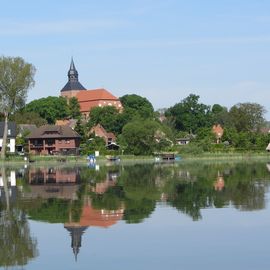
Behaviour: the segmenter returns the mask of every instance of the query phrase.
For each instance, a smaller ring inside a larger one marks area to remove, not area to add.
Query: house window
[[[62,140],[57,141],[59,142],[60,145],[62,142]]]
[[[8,135],[11,135],[11,131],[12,130],[8,129]]]

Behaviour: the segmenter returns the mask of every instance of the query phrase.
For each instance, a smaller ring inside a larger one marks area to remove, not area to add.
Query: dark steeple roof
[[[68,79],[69,79],[67,83],[63,88],[61,91],[61,92],[65,91],[78,90],[86,90],[79,81],[78,78],[78,72],[75,67],[74,62],[72,57],[71,61],[70,68],[68,72]]]
[[[75,258],[76,262],[77,261],[77,257],[79,252],[79,250],[81,246],[82,239],[82,235],[85,231],[88,228],[81,226],[66,225],[64,226],[70,233],[72,241],[71,242],[71,247],[72,247]]]

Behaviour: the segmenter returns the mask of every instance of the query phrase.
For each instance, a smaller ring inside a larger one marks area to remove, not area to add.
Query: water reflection
[[[29,260],[35,258],[38,254],[36,240],[31,235],[25,209],[16,202],[17,195],[15,170],[7,170],[3,167],[1,168],[0,185],[0,197],[1,201],[0,208],[0,265],[6,268],[10,266],[23,266],[27,264]]]
[[[12,169],[2,167],[0,181],[0,207],[1,213],[0,228],[1,232],[0,241],[0,265],[5,267],[13,265],[25,265],[38,255],[37,242],[31,235],[29,227],[29,220],[51,223],[62,223],[64,228],[69,232],[72,249],[76,260],[83,243],[83,235],[89,227],[109,228],[122,220],[126,223],[140,223],[151,216],[158,204],[172,207],[196,221],[202,219],[202,209],[209,208],[233,207],[242,211],[250,211],[264,209],[266,205],[266,193],[269,187],[269,164],[258,163],[252,164],[197,164],[187,165],[181,163],[177,164],[140,164],[125,166],[120,165],[108,167],[101,166],[97,169],[84,166],[64,167],[33,167]]]

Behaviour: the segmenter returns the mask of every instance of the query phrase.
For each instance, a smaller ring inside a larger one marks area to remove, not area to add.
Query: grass
[[[189,161],[210,160],[208,161],[214,160],[212,161],[219,160],[239,160],[237,161],[244,160],[270,160],[270,153],[266,152],[258,152],[226,153],[212,153],[207,152],[199,154],[180,154],[182,160]],[[21,156],[8,156],[4,161],[0,161],[0,164],[7,163],[23,163],[34,162],[39,164],[46,163],[46,164],[51,163],[63,164],[72,163],[87,163],[87,156],[30,156],[27,161]],[[127,162],[142,161],[140,162],[149,161],[153,161],[155,157],[151,156],[144,156],[124,155],[120,155],[121,161]],[[106,156],[97,156],[97,162],[99,163],[107,162]]]

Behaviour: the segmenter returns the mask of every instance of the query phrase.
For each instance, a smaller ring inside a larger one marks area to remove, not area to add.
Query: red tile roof
[[[89,113],[91,109],[91,108],[96,107],[100,106],[99,105],[99,101],[90,101],[86,102],[80,102],[80,110],[81,112],[85,112]]]
[[[80,91],[76,96],[79,102],[95,101],[102,100],[113,100],[118,101],[118,98],[114,96],[109,92],[105,89],[93,89],[95,90]]]

